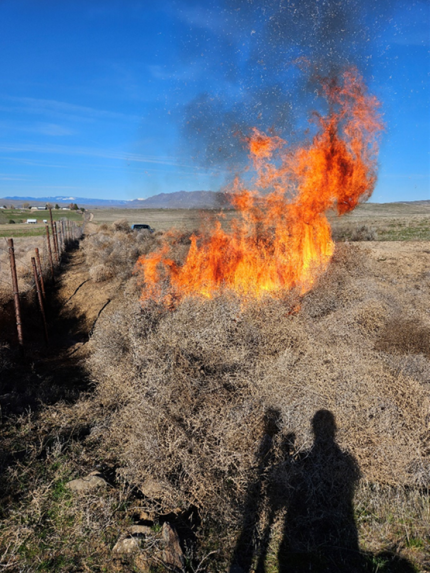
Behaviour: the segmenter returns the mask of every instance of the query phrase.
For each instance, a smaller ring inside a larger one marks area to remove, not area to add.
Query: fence
[[[17,240],[18,247],[12,238],[6,239],[4,246],[0,246],[0,290],[4,298],[13,299],[18,342],[20,352],[24,354],[25,338],[22,325],[22,317],[21,302],[22,298],[36,295],[46,345],[50,344],[45,309],[50,290],[47,286],[55,283],[66,250],[82,238],[83,228],[75,223],[67,219],[62,219],[57,222],[53,221],[52,212],[50,208],[50,224],[45,226],[45,235],[41,237],[31,237]]]

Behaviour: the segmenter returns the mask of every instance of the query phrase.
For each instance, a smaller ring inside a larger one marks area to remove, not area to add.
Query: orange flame
[[[281,137],[267,135],[254,128],[247,140],[250,158],[256,174],[252,190],[240,179],[236,177],[231,194],[233,204],[239,214],[232,222],[229,231],[224,230],[219,219],[211,232],[192,236],[190,249],[184,264],[180,265],[170,258],[167,242],[160,251],[140,258],[137,265],[137,271],[143,273],[144,285],[142,300],[151,298],[169,304],[186,296],[197,295],[211,298],[217,293],[231,290],[246,297],[259,298],[265,295],[277,296],[295,287],[303,294],[311,288],[318,276],[325,271],[334,252],[330,226],[325,214],[330,208],[342,215],[354,209],[360,201],[370,197],[376,182],[377,137],[382,127],[377,111],[378,105],[376,98],[367,94],[363,81],[354,69],[343,74],[340,82],[323,81],[323,93],[329,105],[329,112],[326,117],[314,114],[318,130],[310,144],[296,149],[290,148]]]

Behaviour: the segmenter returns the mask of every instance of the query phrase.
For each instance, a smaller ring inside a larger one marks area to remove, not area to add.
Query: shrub
[[[122,219],[115,221],[112,225],[112,226],[115,232],[116,231],[131,232],[131,228],[127,220],[128,219]]]
[[[426,449],[426,416],[430,390],[423,382],[423,370],[407,366],[409,358],[390,353],[390,348],[375,348],[385,324],[410,302],[408,298],[380,283],[366,252],[353,246],[341,245],[337,249],[330,269],[310,293],[303,297],[299,313],[295,294],[283,300],[268,299],[246,304],[236,296],[224,294],[209,300],[185,299],[173,313],[151,302],[142,307],[130,300],[99,318],[92,342],[94,351],[89,366],[97,386],[97,403],[103,405],[107,415],[99,432],[95,432],[103,447],[115,452],[122,466],[121,473],[128,482],[140,488],[165,512],[185,503],[197,505],[205,515],[216,517],[223,525],[236,525],[251,484],[260,470],[262,445],[269,440],[273,467],[286,468],[285,443],[289,440],[290,455],[295,455],[312,444],[311,421],[317,410],[330,410],[339,428],[338,443],[358,460],[361,472],[367,480],[402,485],[424,485],[429,456]],[[267,438],[267,415],[276,412],[276,430]],[[288,489],[288,474],[281,471],[277,478]],[[154,494],[146,485],[155,481],[159,486]],[[428,299],[418,299],[424,312]]]
[[[352,241],[376,241],[378,236],[375,229],[367,225],[361,225],[356,228],[352,233],[351,238]]]
[[[133,234],[128,224],[124,219],[116,222],[110,227],[104,224],[99,227],[96,233],[86,237],[81,245],[86,257],[87,262],[91,268],[90,275],[95,282],[101,282],[113,278],[125,280],[130,278],[135,264],[139,257],[150,252],[158,245],[159,238],[141,233]]]

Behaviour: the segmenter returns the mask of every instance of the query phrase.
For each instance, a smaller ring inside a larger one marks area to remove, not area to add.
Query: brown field
[[[48,269],[48,257],[45,238],[40,236],[14,237],[14,246],[18,278],[20,291],[24,293],[33,287],[33,282],[31,261],[31,257],[35,256],[34,248],[39,248],[42,265],[44,269]],[[4,300],[9,299],[12,293],[10,263],[7,239],[4,237],[0,239],[0,303]]]
[[[333,227],[335,238],[350,239],[356,230],[364,226],[375,231],[377,240],[430,240],[430,200],[420,202],[381,204],[363,203],[351,213],[341,218],[331,214],[329,218]],[[137,210],[123,209],[96,209],[92,211],[95,223],[105,223],[110,224],[119,219],[126,219],[130,224],[137,223],[147,223],[156,230],[165,231],[174,228],[183,231],[194,231],[205,225],[217,215],[217,211],[209,210],[203,211],[179,209],[141,209]],[[227,224],[235,215],[235,211],[224,211],[222,219]]]
[[[383,206],[366,204],[346,219],[346,230],[334,226],[340,240],[328,271],[310,293],[247,303],[227,293],[210,300],[186,299],[173,311],[150,302],[141,307],[139,278],[132,273],[138,256],[159,249],[163,234],[130,233],[125,223],[105,224],[126,217],[131,222],[148,223],[162,232],[175,225],[188,232],[197,227],[201,217],[197,211],[96,211],[80,249],[71,253],[57,286],[52,292],[49,313],[53,342],[50,350],[43,351],[38,340],[39,325],[28,317],[27,332],[32,332],[27,365],[16,360],[12,320],[0,314],[0,373],[5,381],[0,398],[4,420],[0,437],[0,484],[2,491],[0,522],[0,563],[6,571],[127,571],[172,571],[163,548],[163,524],[170,523],[179,532],[184,558],[177,572],[326,572],[411,573],[430,569],[430,241],[421,230],[429,227],[429,203]],[[107,485],[83,494],[71,493],[66,483],[97,471]],[[135,552],[120,555],[112,550],[119,538],[135,539]],[[186,256],[187,240],[177,242],[177,258]],[[148,526],[144,534],[130,534],[130,526]],[[361,232],[365,240],[350,242],[347,235]]]
[[[191,209],[100,209],[91,210],[94,215],[94,223],[105,223],[110,224],[119,219],[126,219],[130,225],[137,223],[149,224],[153,229],[165,232],[173,228],[183,231],[192,231],[197,230],[206,218],[212,218],[219,212],[210,210],[203,211]],[[225,213],[227,220],[235,214],[232,210]]]

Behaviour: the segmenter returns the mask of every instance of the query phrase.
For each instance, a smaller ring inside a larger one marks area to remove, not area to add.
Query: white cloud
[[[105,119],[125,121],[138,121],[141,119],[139,116],[84,106],[56,100],[22,97],[5,96],[2,101],[11,102],[13,105],[1,105],[0,109],[4,111],[17,111],[31,114],[54,115],[62,117],[66,119],[79,119],[84,120]]]
[[[107,159],[119,160],[121,161],[162,165],[198,169],[203,169],[192,165],[180,163],[172,157],[166,156],[146,156],[134,153],[127,153],[115,150],[110,150],[94,148],[77,147],[61,145],[14,144],[0,145],[0,152],[9,153],[32,153],[57,154],[75,156],[97,157]]]

